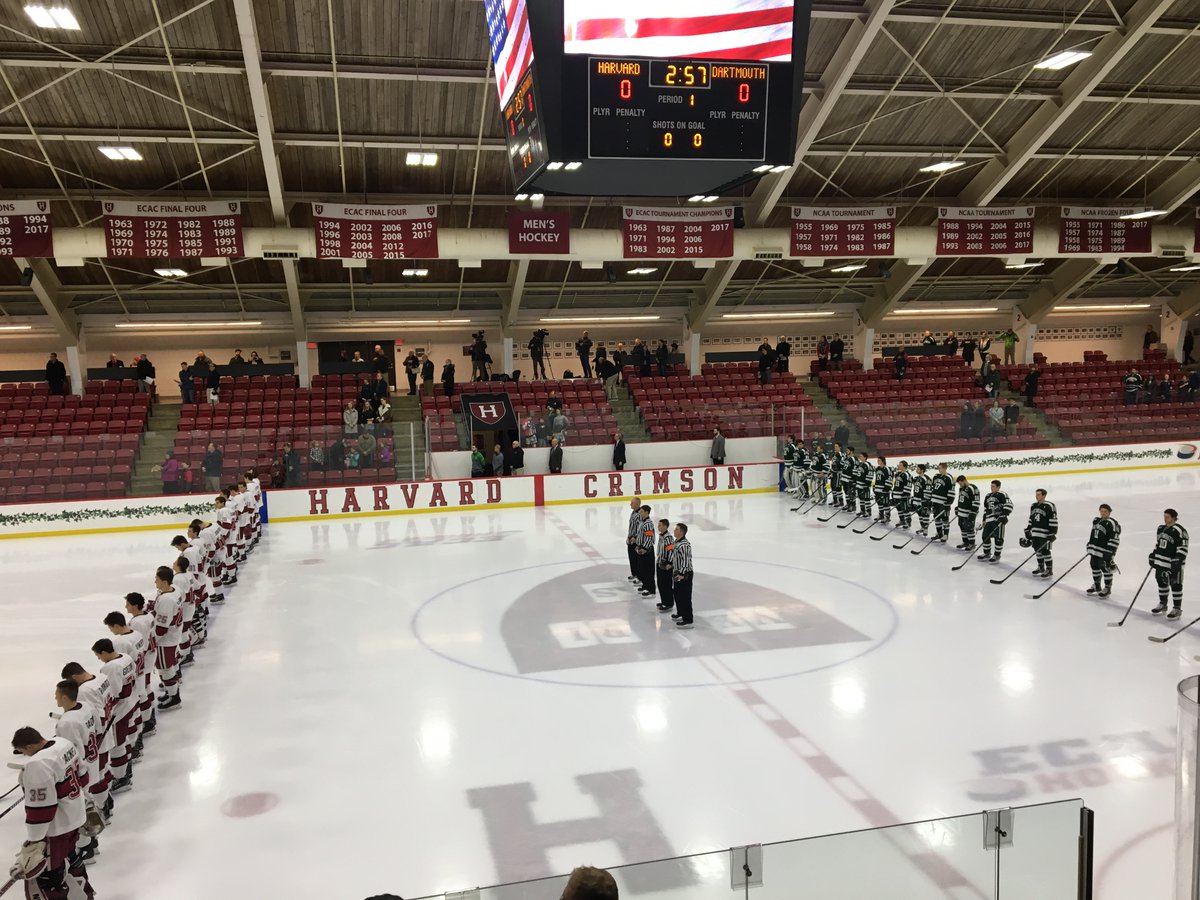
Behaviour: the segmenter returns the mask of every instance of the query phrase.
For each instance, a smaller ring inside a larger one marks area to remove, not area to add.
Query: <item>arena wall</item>
[[[612,473],[603,465],[597,471],[501,478],[454,478],[417,482],[267,491],[263,516],[269,521],[281,522],[555,505],[626,500],[633,495],[655,498],[770,492],[779,490],[780,462],[764,461],[713,466],[693,465],[632,468]],[[181,531],[190,518],[211,516],[212,506],[206,494],[0,506],[0,539],[152,530]],[[972,480],[1025,478],[1041,475],[1103,473],[1158,469],[1165,470],[1200,466],[1200,434],[1195,441],[1031,450],[1000,454],[983,452],[942,457],[909,457],[909,462],[948,463],[953,474],[967,474]]]

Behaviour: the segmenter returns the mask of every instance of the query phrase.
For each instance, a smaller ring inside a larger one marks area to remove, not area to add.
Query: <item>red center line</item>
[[[968,897],[986,900],[988,894],[973,883],[944,858],[928,848],[919,837],[895,827],[902,819],[871,793],[859,780],[849,773],[747,683],[719,656],[690,656],[714,677],[716,686],[724,687],[775,736],[786,744],[791,752],[864,818],[872,828],[885,829],[882,833],[901,853],[952,900],[964,900]],[[546,512],[547,516],[591,562],[608,562],[604,556],[554,513]]]

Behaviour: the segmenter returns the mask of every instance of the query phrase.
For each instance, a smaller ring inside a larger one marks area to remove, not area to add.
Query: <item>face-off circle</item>
[[[868,654],[893,636],[899,620],[890,602],[870,589],[824,572],[774,563],[710,558],[714,571],[697,576],[695,630],[678,632],[669,616],[654,609],[657,598],[640,598],[628,583],[628,565],[617,563],[564,562],[494,573],[448,588],[429,598],[413,615],[412,630],[424,647],[452,662],[497,675],[556,684],[596,687],[703,687],[726,682],[695,660],[720,655],[736,672],[727,682],[740,684],[775,680],[831,668]]]

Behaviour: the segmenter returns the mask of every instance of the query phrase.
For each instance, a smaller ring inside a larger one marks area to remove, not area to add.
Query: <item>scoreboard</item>
[[[587,0],[485,0],[505,136],[516,191],[607,196],[669,196],[712,195],[793,161],[810,15],[810,0],[742,0],[715,14],[706,4],[647,2],[602,4]]]

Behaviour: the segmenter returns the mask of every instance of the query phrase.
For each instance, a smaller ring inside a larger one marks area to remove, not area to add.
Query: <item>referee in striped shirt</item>
[[[692,600],[693,572],[691,546],[686,536],[689,527],[682,523],[677,523],[674,530],[675,538],[671,561],[673,576],[674,600],[677,612],[672,615],[679,629],[693,629],[693,613]]]
[[[633,497],[630,501],[631,512],[627,530],[627,550],[630,569],[630,574],[627,580],[633,583],[640,583],[638,558],[636,554],[636,541],[640,531],[640,517],[641,497]]]

